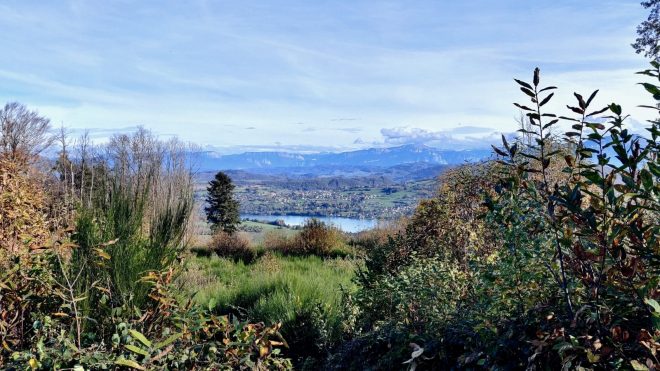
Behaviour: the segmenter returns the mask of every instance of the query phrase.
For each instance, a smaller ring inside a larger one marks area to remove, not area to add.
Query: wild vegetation
[[[69,138],[63,133],[59,136],[61,151],[52,171],[38,154],[51,144],[47,136],[48,120],[18,104],[9,104],[1,111],[2,147],[0,154],[1,235],[0,275],[0,369],[216,368],[239,369],[289,368],[290,362],[276,356],[284,342],[279,332],[280,324],[252,324],[238,321],[235,317],[217,314],[180,298],[173,285],[187,241],[193,199],[192,176],[185,146],[175,140],[162,142],[143,129],[132,135],[117,135],[103,147],[92,147],[84,135],[76,144],[77,157],[71,154]]]
[[[200,247],[196,241],[195,185],[190,154],[195,150],[176,140],[162,141],[146,130],[113,136],[105,145],[95,146],[86,134],[74,141],[63,128],[53,137],[48,119],[18,103],[7,104],[0,112],[0,369],[74,369],[289,369],[360,370],[513,369],[658,370],[660,362],[660,119],[650,121],[643,133],[630,130],[623,106],[599,100],[598,90],[585,94],[574,93],[575,103],[560,114],[546,110],[559,88],[543,85],[538,67],[527,81],[514,79],[525,101],[514,105],[522,112],[520,134],[493,148],[496,160],[454,167],[441,174],[436,195],[420,202],[411,217],[386,223],[372,230],[349,235],[313,219],[297,231],[272,228],[256,240],[238,226],[230,179],[220,176],[211,185],[207,219],[214,225],[212,238]],[[645,107],[660,116],[660,62],[639,73],[654,103]],[[660,1],[644,2],[654,9],[638,48],[655,56],[652,32]],[[57,156],[45,155],[56,144]]]
[[[500,369],[657,369],[660,334],[659,278],[660,234],[658,201],[660,194],[658,152],[659,122],[650,122],[646,135],[625,129],[623,109],[617,104],[596,107],[597,91],[585,96],[575,93],[576,103],[565,117],[544,110],[544,106],[553,98],[555,87],[542,87],[538,68],[530,82],[515,80],[531,104],[517,104],[529,120],[514,143],[503,138],[503,147],[494,149],[500,160],[477,166],[468,165],[446,173],[437,198],[421,203],[405,230],[367,252],[366,264],[357,275],[358,290],[354,297],[356,333],[327,360],[329,369],[364,369],[365,362],[375,369],[394,369],[403,365],[420,369],[480,368]],[[654,62],[643,74],[658,79],[660,65]],[[572,129],[560,136],[554,129],[561,121],[570,123]],[[659,86],[644,82],[643,87],[659,100]]]
[[[623,109],[615,103],[593,108],[598,102],[597,90],[586,97],[575,93],[576,103],[565,116],[543,111],[557,88],[542,86],[538,68],[530,82],[515,80],[531,103],[516,104],[527,116],[518,138],[494,149],[499,160],[458,167],[443,173],[436,197],[421,202],[410,218],[350,237],[314,219],[294,233],[271,230],[257,244],[241,232],[217,230],[208,247],[211,256],[190,257],[187,249],[193,212],[193,181],[186,146],[176,141],[162,142],[143,129],[132,135],[117,135],[105,146],[93,147],[84,136],[73,149],[64,132],[59,137],[61,151],[51,170],[40,153],[49,144],[6,139],[0,162],[2,195],[2,279],[0,283],[2,368],[279,368],[372,369],[505,368],[657,369],[660,331],[659,247],[658,122],[651,122],[646,135],[626,130]],[[24,119],[42,126],[45,120],[29,110],[11,105],[3,111],[3,138],[20,137],[12,123]],[[660,101],[659,86],[646,82],[642,86]],[[642,73],[660,80],[660,63]],[[561,136],[554,127],[566,121],[572,128]]]
[[[267,253],[248,264],[231,259],[216,257],[198,257],[190,260],[187,272],[181,277],[181,285],[195,294],[194,299],[201,306],[215,308],[214,312],[231,313],[240,318],[249,318],[267,323],[282,323],[281,332],[288,344],[288,348],[283,349],[283,355],[290,358],[299,369],[305,366],[319,366],[329,350],[340,343],[344,330],[343,292],[352,292],[355,263],[352,259],[340,258],[325,259],[314,256],[284,256],[277,254]]]

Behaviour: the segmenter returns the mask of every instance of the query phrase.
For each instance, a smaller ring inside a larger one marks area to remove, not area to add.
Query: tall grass
[[[218,311],[223,313],[230,312],[245,316],[252,321],[263,321],[267,323],[283,322],[282,333],[290,344],[288,355],[302,362],[305,358],[318,356],[322,351],[340,340],[342,331],[343,308],[342,303],[342,290],[354,291],[353,281],[355,264],[351,259],[325,259],[315,256],[298,257],[267,254],[254,263],[249,265],[231,260],[217,257],[207,258],[194,258],[190,261],[188,272],[181,277],[183,287],[195,293],[194,299],[201,305],[214,307]]]
[[[106,203],[89,208],[84,208],[80,210],[76,225],[76,232],[73,239],[78,246],[73,252],[71,272],[80,276],[78,289],[91,297],[89,303],[92,309],[99,292],[90,289],[92,285],[101,281],[107,282],[117,294],[112,299],[115,305],[131,304],[140,307],[146,299],[148,285],[140,280],[148,271],[160,271],[171,265],[181,250],[186,224],[192,208],[192,197],[182,197],[177,201],[159,209],[149,215],[145,215],[145,202],[147,195],[136,194],[121,187],[114,187],[114,191],[109,193]],[[108,258],[102,259],[104,252]]]
[[[178,142],[161,142],[148,132],[141,131],[131,136],[117,136],[106,148],[108,158],[95,164],[99,169],[98,184],[88,202],[79,201],[76,222],[76,231],[72,238],[77,246],[73,251],[69,272],[81,297],[89,298],[83,304],[86,317],[103,317],[103,313],[97,313],[100,301],[107,302],[113,307],[128,306],[142,308],[147,299],[149,285],[141,280],[149,271],[161,271],[174,264],[183,248],[193,206],[192,176],[186,161],[186,153]],[[102,286],[105,290],[94,289]]]

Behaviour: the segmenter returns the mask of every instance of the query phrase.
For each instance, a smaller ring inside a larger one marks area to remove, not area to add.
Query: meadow
[[[195,302],[203,306],[212,308],[219,313],[232,313],[256,322],[275,323],[282,322],[282,334],[290,347],[282,354],[296,359],[298,364],[304,363],[307,357],[319,357],[323,350],[336,343],[341,339],[344,310],[343,303],[343,294],[355,292],[356,286],[352,281],[357,263],[353,260],[344,258],[326,259],[314,256],[298,257],[287,257],[269,253],[251,264],[218,257],[198,257],[190,260],[186,271],[181,278],[181,284],[185,292],[193,297]]]

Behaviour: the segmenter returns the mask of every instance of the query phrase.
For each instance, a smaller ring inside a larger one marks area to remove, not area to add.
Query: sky
[[[512,78],[530,81],[534,67],[541,68],[542,83],[560,88],[548,109],[567,115],[566,104],[573,104],[573,91],[588,95],[595,89],[601,89],[594,103],[601,106],[616,101],[639,123],[651,118],[651,112],[635,106],[653,102],[637,83],[644,79],[634,73],[647,67],[647,61],[632,50],[636,27],[648,14],[637,1],[619,0],[457,1],[389,0],[177,1],[50,1],[12,0],[0,2],[0,28],[3,50],[0,65],[0,101],[18,101],[50,118],[54,127],[64,126],[77,134],[87,129],[99,142],[116,132],[127,132],[141,125],[164,137],[175,136],[225,153],[249,150],[331,151],[416,143],[445,148],[464,148],[487,145],[501,134],[515,131],[518,112],[512,102],[528,103]]]

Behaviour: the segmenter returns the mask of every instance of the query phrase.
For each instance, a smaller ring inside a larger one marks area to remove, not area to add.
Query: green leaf
[[[574,96],[578,99],[579,107],[584,110],[585,108],[586,110],[586,104],[582,96],[583,95],[577,94],[579,93],[574,93]]]
[[[648,371],[648,367],[640,362],[636,360],[631,360],[630,363],[634,371]]]
[[[147,357],[149,356],[149,352],[138,347],[133,345],[125,345],[125,348],[137,354]]]
[[[502,133],[502,140],[504,147],[508,150],[506,151],[510,151],[510,148],[505,136]]]
[[[655,300],[651,298],[647,298],[643,301],[647,304],[653,308],[655,313],[656,313],[660,314],[660,304]]]
[[[545,98],[541,101],[540,106],[543,106],[550,101],[550,100],[554,95],[554,93],[549,94],[546,98]]]
[[[544,130],[554,125],[560,120],[556,119],[553,119],[555,120],[552,120],[546,124],[542,126],[543,130]]]
[[[534,92],[533,92],[529,89],[522,87],[521,86],[520,90],[530,97],[534,98],[535,96]]]
[[[177,333],[172,335],[165,340],[161,342],[156,344],[155,347],[156,349],[160,349],[172,343],[182,337],[182,333]]]
[[[653,177],[651,173],[646,169],[642,169],[640,173],[640,178],[641,176],[642,183],[645,189],[650,190],[653,186]]]
[[[595,90],[590,96],[587,101],[586,104],[587,108],[589,106],[591,102],[595,97],[599,91],[600,90]]]
[[[656,86],[652,84],[648,83],[639,83],[644,86],[644,87],[647,91],[655,96],[656,95],[660,95],[660,89]]]
[[[497,148],[496,146],[492,145],[491,145],[494,151],[499,155],[504,157],[508,157],[508,154],[505,152]]]
[[[151,347],[152,343],[152,342],[147,339],[144,335],[139,332],[135,330],[131,329],[130,331],[129,329],[129,334],[134,338],[141,342],[143,344],[148,347]]]
[[[598,173],[594,171],[586,171],[582,173],[583,176],[595,184],[601,184],[603,180],[599,173]]]
[[[585,123],[586,126],[594,130],[604,130],[605,128],[605,126],[603,124],[599,123]]]
[[[116,366],[117,365],[124,366],[132,368],[139,370],[146,370],[146,368],[142,366],[138,363],[132,360],[128,360],[123,358],[120,358],[115,361]]]
[[[514,105],[515,106],[523,110],[529,111],[533,111],[534,110],[526,106],[518,104],[519,103],[513,103]]]
[[[513,80],[517,82],[517,83],[523,87],[527,88],[531,90],[533,90],[532,86],[529,84],[523,81],[516,79]]]
[[[600,114],[610,109],[610,107],[608,106],[605,107],[599,110],[592,112],[586,115],[588,116],[592,116]]]
[[[567,105],[567,108],[574,112],[578,114],[584,114],[584,110],[581,109],[576,107],[572,107]]]
[[[534,71],[533,78],[533,82],[534,86],[538,86],[540,82],[540,70],[537,66]]]
[[[649,165],[649,169],[654,176],[659,177],[660,177],[660,166],[657,165],[651,162],[649,162],[648,165]]]

